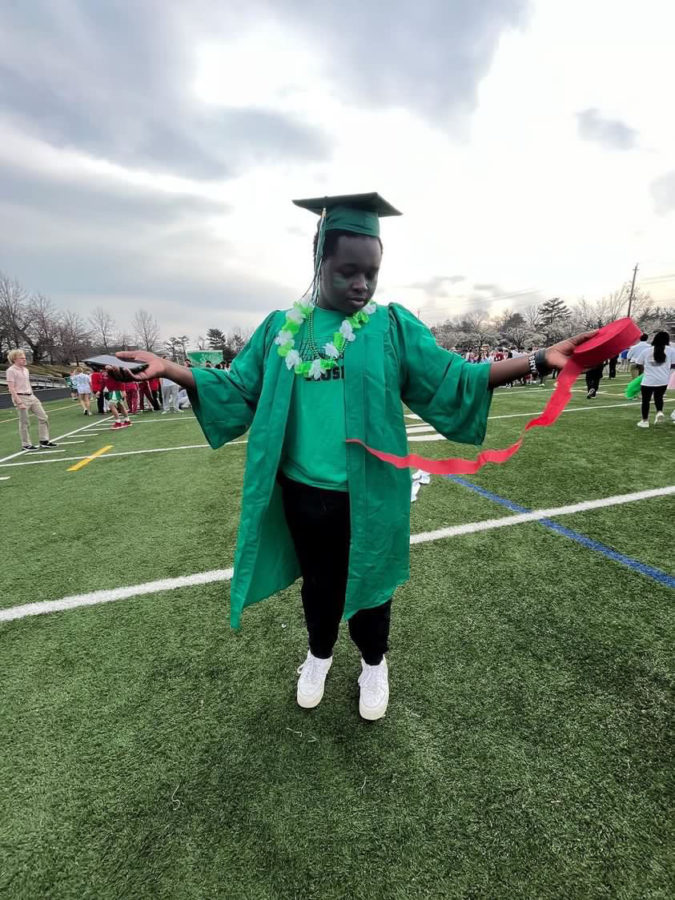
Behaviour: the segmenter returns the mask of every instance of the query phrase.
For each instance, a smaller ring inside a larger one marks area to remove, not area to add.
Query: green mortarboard
[[[399,215],[402,214],[376,193],[369,193],[305,199],[292,201],[295,205],[313,212],[320,216],[326,211],[324,231],[333,230],[342,230],[375,237],[379,237],[379,217]]]

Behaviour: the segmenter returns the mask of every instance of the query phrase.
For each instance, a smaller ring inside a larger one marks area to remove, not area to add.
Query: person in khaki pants
[[[55,443],[51,442],[49,437],[48,418],[39,400],[32,392],[26,358],[24,351],[19,349],[13,349],[8,354],[8,360],[10,364],[6,372],[7,382],[12,401],[18,412],[20,436],[23,450],[37,450],[43,447],[57,447]],[[28,416],[30,410],[38,419],[39,437],[39,446],[31,443]]]

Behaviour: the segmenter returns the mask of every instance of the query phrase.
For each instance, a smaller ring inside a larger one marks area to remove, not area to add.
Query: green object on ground
[[[627,399],[632,399],[637,396],[640,392],[640,388],[643,378],[643,374],[641,374],[630,382],[629,382],[625,389],[624,394]]]

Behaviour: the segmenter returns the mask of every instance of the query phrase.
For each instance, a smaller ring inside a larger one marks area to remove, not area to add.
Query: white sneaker
[[[663,412],[660,411],[656,413],[654,423],[655,425],[659,424],[664,421],[665,417]]]
[[[332,656],[327,659],[316,658],[309,651],[305,662],[298,667],[297,671],[300,676],[297,685],[297,702],[300,707],[309,709],[318,706],[323,696],[326,676],[332,664]]]
[[[641,420],[637,422],[637,427],[646,428],[650,427],[649,426],[649,422],[646,420]]]
[[[379,719],[385,715],[389,698],[388,669],[385,657],[380,664],[374,666],[368,665],[362,660],[362,672],[358,680],[360,690],[359,711],[362,718],[372,721]]]

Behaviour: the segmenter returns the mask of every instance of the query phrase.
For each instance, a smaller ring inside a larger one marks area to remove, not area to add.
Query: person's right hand
[[[166,372],[164,359],[148,351],[138,350],[132,351],[120,351],[115,354],[118,358],[133,361],[142,362],[147,364],[147,368],[141,372],[137,373],[132,373],[125,369],[121,369],[116,367],[106,367],[117,381],[146,381],[155,378],[163,377]]]

